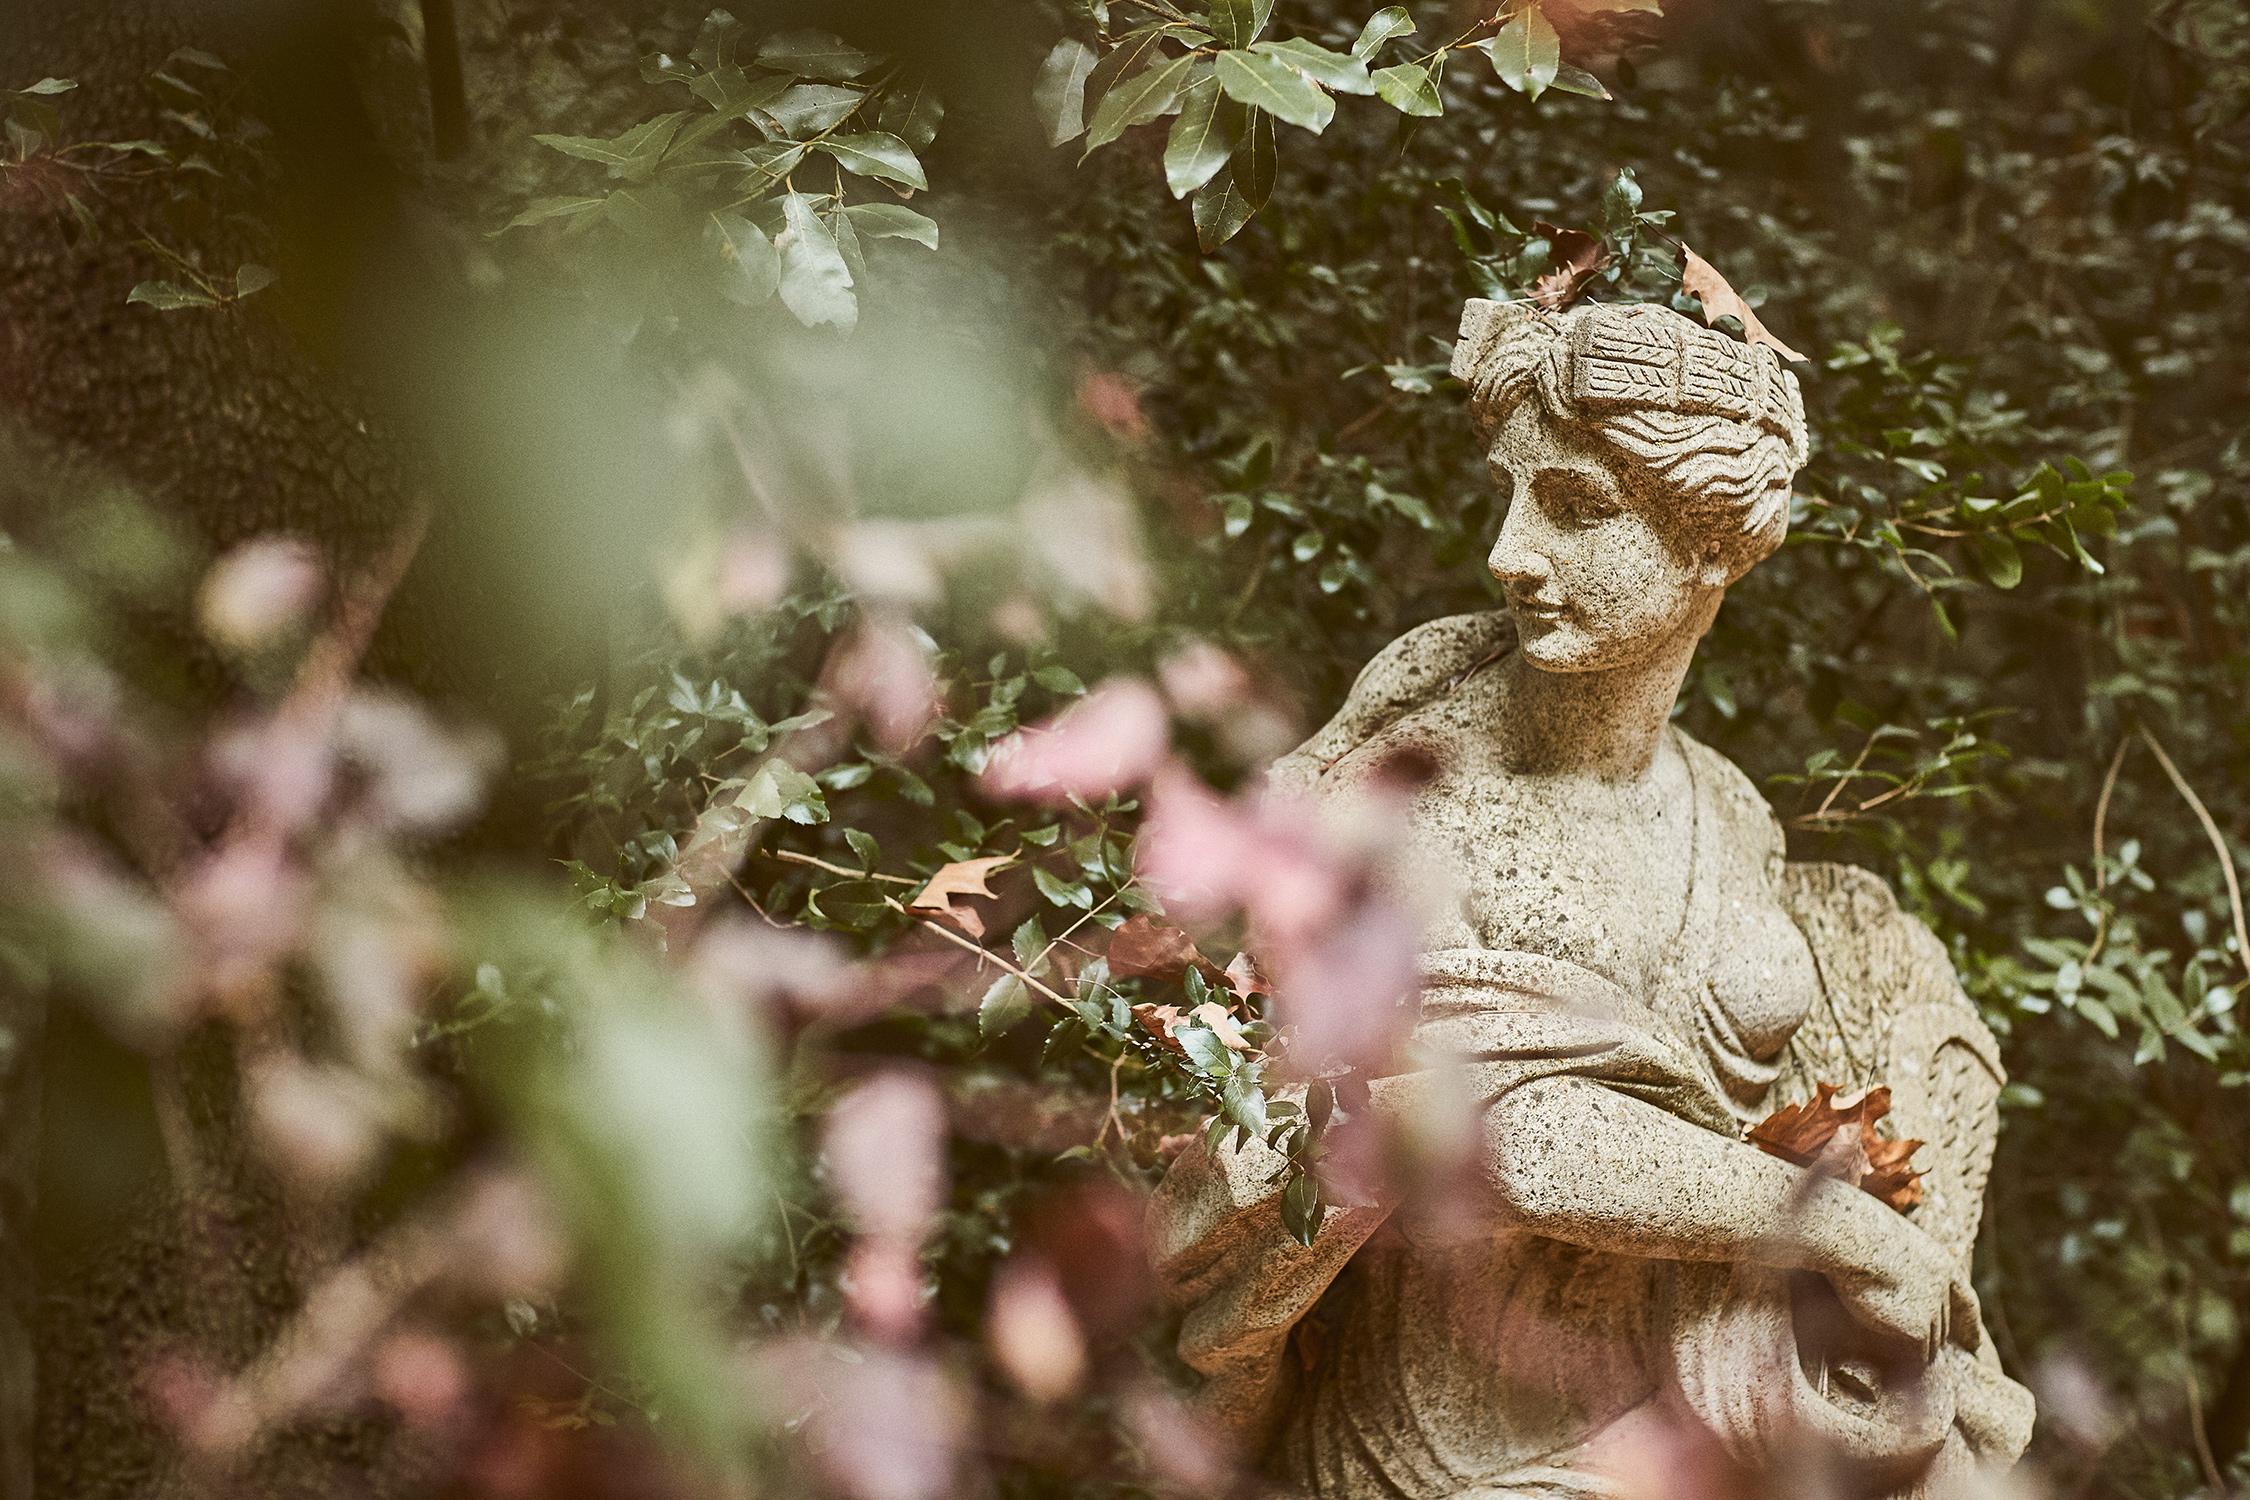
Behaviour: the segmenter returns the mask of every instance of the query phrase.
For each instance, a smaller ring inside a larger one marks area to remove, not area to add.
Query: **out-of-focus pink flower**
[[[859,1327],[883,1339],[903,1343],[912,1341],[922,1331],[924,1320],[925,1282],[915,1241],[902,1238],[867,1237],[855,1245],[846,1260],[842,1281],[846,1299]]]
[[[207,988],[222,999],[248,995],[272,977],[276,966],[297,948],[308,911],[309,882],[277,835],[230,839],[192,869],[177,892],[175,907],[195,937]]]
[[[1205,721],[1236,710],[1255,692],[1251,677],[1233,656],[1207,641],[1195,640],[1172,652],[1159,665],[1159,681],[1181,715]]]
[[[1168,742],[1168,722],[1161,697],[1141,678],[1123,677],[1106,680],[1082,701],[1042,724],[1022,728],[993,746],[979,783],[989,796],[1061,806],[1074,797],[1096,800],[1113,791],[1134,787],[1149,777],[1161,762]]]
[[[823,1155],[847,1213],[861,1233],[919,1244],[943,1202],[947,1184],[942,1150],[946,1137],[945,1105],[936,1088],[926,1080],[897,1070],[871,1078],[838,1101],[830,1113],[823,1141]]]
[[[775,1414],[782,1429],[800,1433],[815,1461],[837,1487],[858,1500],[942,1500],[957,1493],[956,1477],[968,1413],[962,1392],[933,1359],[879,1346],[848,1348],[802,1339],[757,1351],[748,1369],[757,1403]]]
[[[410,700],[387,694],[359,692],[346,701],[336,725],[336,744],[341,757],[366,778],[365,804],[380,825],[411,833],[440,833],[467,819],[481,804],[485,779],[502,757],[502,746],[489,732],[455,732],[439,725]]]
[[[454,1226],[460,1250],[450,1274],[495,1297],[533,1299],[547,1295],[561,1283],[567,1267],[568,1247],[549,1199],[533,1180],[517,1173],[494,1174],[477,1182],[460,1207]]]
[[[753,614],[772,608],[786,592],[793,572],[789,550],[771,536],[738,528],[724,539],[719,553],[714,602],[729,614]]]
[[[943,592],[942,578],[927,533],[899,522],[870,521],[853,524],[837,537],[828,561],[854,592],[864,597],[907,605],[935,604]]]
[[[1170,1393],[1148,1387],[1136,1390],[1125,1404],[1126,1419],[1150,1461],[1161,1474],[1188,1494],[1214,1495],[1230,1492],[1233,1466],[1225,1442],[1209,1423]]]
[[[697,992],[718,1011],[758,1014],[781,1002],[807,1014],[849,1019],[864,1013],[864,990],[856,971],[834,938],[802,929],[776,929],[745,919],[722,919],[701,930],[686,971]]]
[[[1085,1340],[1052,1267],[1041,1259],[1020,1255],[1005,1264],[995,1278],[986,1324],[987,1339],[997,1364],[1029,1399],[1044,1403],[1063,1400],[1078,1389],[1088,1366]]]
[[[1076,393],[1079,404],[1093,419],[1114,436],[1136,443],[1145,440],[1149,434],[1149,425],[1135,386],[1122,375],[1108,371],[1091,371],[1080,377]]]
[[[1020,532],[1034,556],[1063,597],[1088,601],[1120,619],[1139,620],[1148,615],[1154,591],[1140,539],[1134,506],[1120,488],[1077,471],[1035,487],[1021,509]]]
[[[427,1331],[410,1329],[388,1337],[374,1353],[371,1383],[376,1396],[399,1412],[409,1425],[426,1429],[444,1429],[462,1418],[471,1388],[469,1373],[454,1344]]]
[[[303,626],[320,603],[326,581],[318,554],[309,543],[293,538],[275,537],[250,541],[227,553],[207,575],[198,596],[199,614],[205,632],[219,644],[239,650],[255,650]]]
[[[873,616],[862,623],[839,649],[830,669],[830,688],[836,698],[859,714],[883,749],[899,754],[920,740],[940,709],[939,686],[932,664],[932,652],[921,633],[902,619]]]
[[[247,1065],[245,1084],[253,1127],[264,1154],[288,1177],[307,1186],[330,1190],[360,1175],[372,1160],[382,1141],[363,1089],[339,1070],[318,1067],[288,1054],[271,1054]]]
[[[232,728],[215,738],[210,755],[217,777],[238,796],[244,808],[275,828],[294,831],[311,823],[326,809],[335,785],[335,748],[324,724],[286,716]]]

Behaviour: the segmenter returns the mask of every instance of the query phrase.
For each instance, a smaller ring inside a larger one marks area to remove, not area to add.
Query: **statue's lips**
[[[1565,616],[1568,607],[1558,603],[1549,603],[1533,600],[1513,599],[1509,601],[1510,610],[1520,619],[1535,621],[1546,624],[1559,623]]]

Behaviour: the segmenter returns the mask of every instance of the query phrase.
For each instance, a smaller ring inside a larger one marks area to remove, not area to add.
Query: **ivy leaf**
[[[842,212],[860,234],[879,239],[891,238],[908,239],[934,250],[939,246],[939,227],[927,216],[897,204],[869,203],[849,206]]]
[[[1337,92],[1370,96],[1375,90],[1364,60],[1352,55],[1337,53],[1299,37],[1277,42],[1257,42],[1251,50],[1264,55],[1275,57],[1304,73],[1316,83]]]
[[[1265,112],[1300,127],[1319,132],[1333,115],[1333,100],[1295,67],[1267,54],[1244,51],[1221,52],[1216,64],[1216,77],[1228,96],[1247,107]]]
[[[706,235],[728,269],[721,282],[721,291],[727,299],[747,308],[764,305],[779,287],[782,261],[771,240],[755,225],[738,213],[713,214]]]
[[[1435,78],[1429,68],[1416,63],[1405,63],[1377,70],[1371,74],[1371,79],[1380,98],[1404,115],[1425,118],[1440,116],[1443,112],[1442,98]]]
[[[1274,0],[1214,0],[1209,12],[1209,27],[1219,42],[1229,48],[1246,48],[1263,32],[1270,16]]]
[[[1536,2],[1528,0],[1484,46],[1499,76],[1507,86],[1535,100],[1555,81],[1560,64],[1559,36]]]
[[[978,1006],[978,1028],[980,1037],[988,1039],[998,1036],[1026,1018],[1032,1009],[1029,989],[1014,974],[1003,974],[987,989]]]
[[[805,29],[778,33],[768,38],[759,49],[757,61],[766,66],[808,78],[839,81],[858,77],[874,64],[874,57],[827,32]]]
[[[1059,146],[1085,132],[1084,108],[1087,80],[1097,61],[1094,52],[1081,41],[1066,38],[1049,53],[1039,72],[1033,91],[1034,103],[1052,146]]]
[[[1395,38],[1413,34],[1416,26],[1409,12],[1402,6],[1393,5],[1379,10],[1366,23],[1351,49],[1352,55],[1364,62],[1374,56],[1382,47]]]
[[[928,185],[925,173],[912,149],[900,137],[880,131],[834,136],[818,142],[816,148],[834,157],[847,171],[914,189],[926,189]]]
[[[217,299],[204,292],[166,281],[151,280],[139,283],[130,290],[126,299],[128,304],[142,304],[163,311],[217,306]]]
[[[1806,358],[1766,330],[1756,314],[1712,266],[1683,244],[1682,290],[1699,298],[1707,324],[1715,324],[1721,316],[1734,316],[1742,323],[1747,341],[1772,348],[1784,359],[1795,362]]]
[[[1158,118],[1177,101],[1198,59],[1185,55],[1158,63],[1113,88],[1100,102],[1089,129],[1085,151],[1090,152],[1115,140],[1128,128]]]
[[[848,332],[856,323],[858,309],[851,276],[835,238],[804,195],[792,192],[782,200],[786,226],[776,244],[781,256],[780,296],[793,315],[808,327],[831,325]]]
[[[1164,160],[1167,184],[1176,199],[1204,185],[1225,165],[1238,142],[1247,118],[1242,107],[1223,96],[1215,78],[1204,78],[1186,92],[1181,112],[1170,130]]]
[[[817,783],[803,771],[778,760],[767,760],[751,775],[736,798],[736,805],[753,816],[768,819],[783,818],[796,823],[810,825],[826,822],[828,811],[824,797]]]

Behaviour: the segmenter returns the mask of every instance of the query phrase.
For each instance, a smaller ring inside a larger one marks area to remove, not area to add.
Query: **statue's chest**
[[[1417,840],[1451,869],[1460,898],[1460,917],[1477,945],[1537,952],[1579,963],[1639,992],[1678,940],[1697,873],[1692,794],[1669,798],[1612,794],[1601,788],[1521,781],[1435,789],[1417,806]]]

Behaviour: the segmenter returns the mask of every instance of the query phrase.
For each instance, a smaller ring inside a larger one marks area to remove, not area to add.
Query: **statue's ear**
[[[1707,542],[1698,554],[1695,564],[1696,579],[1702,586],[1722,590],[1730,586],[1746,573],[1751,564],[1716,542]]]
[[[1467,381],[1488,352],[1507,332],[1530,316],[1526,304],[1477,298],[1468,300],[1464,305],[1450,371],[1456,379]]]

